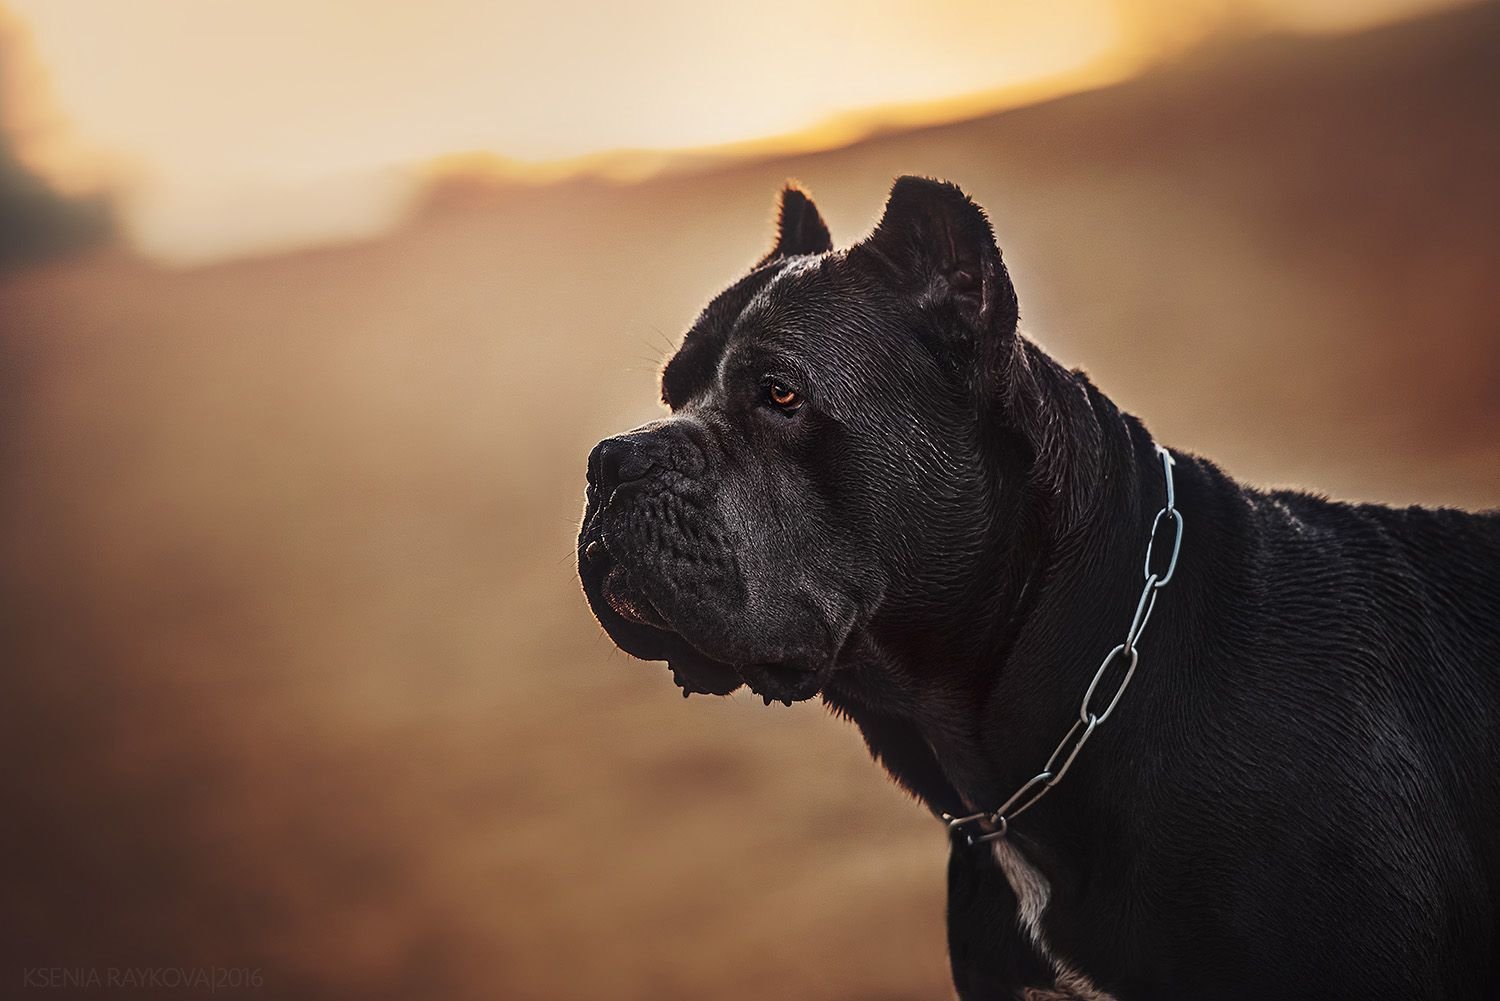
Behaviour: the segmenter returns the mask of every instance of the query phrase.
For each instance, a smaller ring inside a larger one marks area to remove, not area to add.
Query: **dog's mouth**
[[[627,622],[668,633],[676,632],[669,621],[644,594],[624,565],[618,562],[602,535],[587,544],[582,551],[582,568],[586,587],[590,570],[597,576],[600,597],[613,613]]]
[[[618,564],[614,564],[606,571],[602,584],[602,594],[606,602],[615,613],[627,621],[652,628],[669,632],[673,631],[670,624],[651,602],[630,588],[627,571]]]
[[[589,604],[612,641],[623,651],[642,660],[665,661],[684,696],[695,694],[726,695],[743,686],[744,680],[732,667],[704,654],[685,640],[656,606],[641,593],[629,571],[614,558],[602,536],[596,536],[581,547],[579,565],[580,575]]]
[[[827,672],[784,664],[730,664],[715,658],[685,638],[663,611],[644,594],[640,582],[629,568],[616,559],[604,537],[598,534],[580,548],[580,573],[589,602],[611,639],[624,651],[640,659],[665,661],[684,696],[696,693],[726,695],[746,684],[768,704],[778,702],[789,705],[818,695]]]

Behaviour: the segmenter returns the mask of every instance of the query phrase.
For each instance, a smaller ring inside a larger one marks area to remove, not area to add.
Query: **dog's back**
[[[1500,514],[1346,504],[1291,491],[1263,492],[1239,487],[1208,463],[1195,463],[1187,493],[1215,500],[1194,522],[1194,560],[1208,569],[1192,600],[1208,607],[1179,611],[1208,627],[1202,650],[1178,650],[1180,670],[1196,675],[1190,700],[1206,707],[1209,730],[1189,738],[1214,786],[1188,789],[1222,803],[1218,816],[1190,835],[1169,835],[1166,855],[1149,852],[1164,886],[1176,883],[1167,858],[1204,857],[1236,874],[1190,912],[1199,922],[1208,914],[1288,960],[1288,983],[1365,984],[1378,996],[1471,997],[1494,979],[1500,928]],[[1203,893],[1200,872],[1180,882],[1183,894]],[[1369,981],[1376,969],[1401,979]],[[1180,930],[1189,942],[1200,928]]]
[[[1438,800],[1450,814],[1431,821],[1452,824],[1472,847],[1498,910],[1500,904],[1500,744],[1500,511],[1473,513],[1450,509],[1341,504],[1302,494],[1281,492],[1267,496],[1287,510],[1290,535],[1268,532],[1281,585],[1294,598],[1321,607],[1317,625],[1298,632],[1330,647],[1328,659],[1314,666],[1355,697],[1347,705],[1385,723],[1375,734],[1393,741],[1405,766],[1390,789],[1416,810],[1432,808]],[[1318,533],[1319,546],[1297,546],[1296,535]],[[1428,787],[1408,789],[1399,783],[1403,777]]]

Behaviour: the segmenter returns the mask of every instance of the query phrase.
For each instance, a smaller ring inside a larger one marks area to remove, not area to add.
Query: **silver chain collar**
[[[1105,722],[1115,709],[1134,675],[1139,657],[1138,647],[1160,591],[1175,575],[1183,534],[1183,517],[1176,508],[1173,475],[1174,458],[1166,448],[1156,444],[1155,449],[1162,461],[1167,503],[1156,514],[1151,524],[1143,570],[1145,581],[1125,639],[1106,655],[1085,691],[1076,720],[1048,759],[1043,769],[1019,788],[995,810],[957,817],[945,813],[941,816],[951,829],[962,832],[970,845],[994,841],[1006,837],[1011,822],[1036,803],[1063,779],[1080,751],[1099,725]],[[1164,573],[1158,574],[1151,567],[1157,532],[1164,517],[1175,526],[1171,554]],[[1096,712],[1091,708],[1102,679],[1119,658],[1127,665],[1124,674],[1102,712]]]

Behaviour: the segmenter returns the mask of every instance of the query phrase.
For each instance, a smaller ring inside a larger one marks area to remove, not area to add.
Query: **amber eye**
[[[777,382],[769,382],[766,387],[767,399],[776,406],[785,410],[793,410],[801,405],[802,399],[797,392]]]

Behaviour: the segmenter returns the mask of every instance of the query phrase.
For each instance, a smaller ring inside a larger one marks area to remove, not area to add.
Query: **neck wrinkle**
[[[1030,462],[1002,461],[1013,482],[995,481],[987,555],[966,600],[924,640],[869,634],[848,673],[826,695],[851,714],[873,713],[911,731],[930,751],[947,791],[977,810],[991,810],[1040,770],[1069,725],[1099,660],[1123,636],[1136,600],[1148,521],[1163,493],[1153,440],[1139,421],[1120,411],[1080,373],[1070,373],[1037,351],[1043,367],[1032,371],[1032,383],[1047,393],[1045,405],[1068,434],[1049,448],[1030,442]],[[1128,591],[1118,602],[1102,600],[1100,595]],[[1054,796],[1025,815],[1028,822]]]
[[[1094,651],[1084,630],[1065,624],[1079,612],[1096,614],[1098,580],[1124,581],[1146,527],[1139,526],[1143,476],[1159,475],[1159,464],[1141,460],[1154,455],[1150,436],[1138,422],[1119,411],[1080,374],[1069,373],[1046,358],[1046,407],[1069,432],[1069,443],[1048,453],[1032,442],[1029,463],[999,461],[998,467],[1023,485],[992,482],[995,501],[986,550],[968,597],[928,641],[884,643],[884,680],[869,675],[860,687],[870,694],[900,691],[899,704],[884,707],[912,720],[956,794],[975,811],[993,809],[1040,769],[1065,731],[1099,658],[1118,638]],[[1123,635],[1134,601],[1122,620],[1108,630]]]
[[[1075,451],[1067,457],[1072,468],[1052,480],[1064,485],[1053,515],[1061,521],[1044,548],[1045,559],[1033,577],[1035,591],[1027,599],[1007,648],[997,651],[993,681],[978,709],[977,751],[985,760],[993,782],[985,789],[961,791],[981,809],[994,809],[1026,780],[1039,773],[1075,718],[1086,687],[1106,652],[1123,638],[1141,588],[1140,568],[1150,516],[1164,494],[1161,469],[1150,434],[1138,420],[1120,411],[1081,375],[1069,374],[1076,391],[1068,417],[1073,424],[1088,422],[1097,432],[1097,449]],[[1056,795],[1052,793],[1025,816],[1029,819]]]

